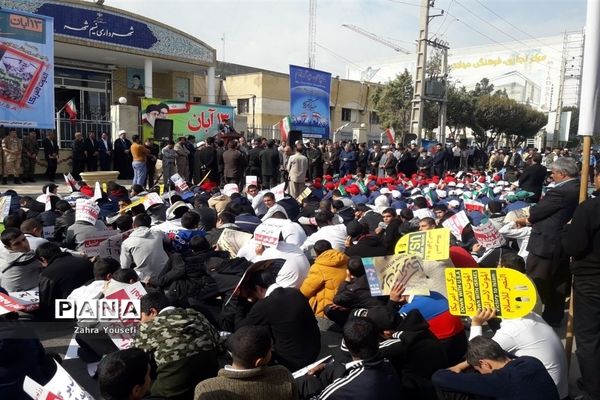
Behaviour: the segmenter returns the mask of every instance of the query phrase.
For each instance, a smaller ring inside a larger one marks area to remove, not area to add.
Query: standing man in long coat
[[[132,157],[130,149],[132,144],[130,140],[127,138],[127,134],[125,130],[119,130],[119,137],[114,143],[114,150],[113,154],[114,158],[114,169],[119,172],[119,178],[124,180],[128,179],[132,179],[133,175],[132,162]]]

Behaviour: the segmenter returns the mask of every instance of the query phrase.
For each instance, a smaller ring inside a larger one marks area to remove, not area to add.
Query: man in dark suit
[[[106,132],[101,134],[101,139],[97,141],[97,151],[99,156],[100,168],[101,171],[109,171],[111,168],[112,149],[113,147],[111,142]]]
[[[114,159],[114,169],[120,172],[119,179],[131,179],[133,176],[132,162],[132,158],[130,150],[132,144],[130,140],[127,138],[127,134],[125,130],[119,130],[119,139],[115,140],[113,153]]]
[[[573,158],[559,158],[552,164],[552,176],[555,186],[547,191],[545,196],[535,206],[531,206],[529,218],[516,221],[521,224],[530,223],[532,228],[527,249],[529,253],[526,266],[527,275],[534,281],[544,306],[543,318],[551,325],[555,326],[559,325],[563,317],[565,305],[565,299],[570,289],[571,276],[569,270],[569,261],[561,246],[561,233],[564,226],[571,219],[578,204],[579,191],[578,166]]]
[[[267,148],[261,151],[259,156],[261,164],[262,180],[262,187],[269,189],[277,185],[280,166],[280,156],[275,144],[274,140],[270,140],[267,144]]]
[[[523,173],[519,178],[519,186],[522,190],[534,193],[534,196],[530,197],[532,202],[538,202],[541,196],[543,183],[544,183],[547,173],[547,168],[541,165],[542,158],[541,154],[537,153],[532,158],[532,164],[528,166],[524,169]]]
[[[242,187],[242,180],[246,165],[246,160],[243,154],[238,149],[238,141],[232,140],[227,145],[228,149],[223,153],[224,171],[224,176],[226,183],[236,183],[239,189]]]
[[[54,132],[48,132],[42,142],[42,146],[44,150],[44,154],[47,165],[45,176],[49,181],[53,182],[55,178],[55,174],[57,169],[57,165],[59,156],[59,149],[56,138]]]
[[[96,137],[94,132],[89,132],[87,138],[84,143],[84,147],[86,155],[86,159],[87,171],[98,171],[98,151],[97,146],[98,148]]]
[[[373,175],[377,176],[378,174],[379,163],[383,155],[380,144],[376,144],[375,147],[374,151],[369,154],[368,161],[369,173]]]
[[[259,179],[261,179],[261,167],[260,154],[263,149],[260,144],[260,141],[255,139],[252,147],[247,153],[248,166],[247,167],[246,175],[256,176]]]
[[[215,137],[207,137],[205,146],[195,152],[195,158],[193,174],[193,180],[197,185],[204,177],[208,173],[208,180],[215,183],[219,183],[219,167],[217,159],[217,151],[215,148]]]

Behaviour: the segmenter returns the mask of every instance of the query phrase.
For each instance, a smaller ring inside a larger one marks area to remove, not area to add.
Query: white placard
[[[98,231],[93,237],[89,237],[85,239],[83,243],[83,247],[81,251],[89,257],[99,256],[102,243],[112,236],[116,235],[118,232],[114,230],[107,230],[105,231]]]
[[[258,180],[257,176],[249,175],[247,175],[245,179],[245,185],[246,189],[249,185],[257,185],[258,181]]]
[[[285,183],[282,183],[272,188],[271,191],[274,195],[275,196],[275,200],[278,201],[283,199],[285,195],[284,191],[285,185]]]
[[[239,188],[237,184],[233,183],[231,183],[224,185],[223,191],[221,192],[227,196],[231,196],[234,193],[239,193]]]
[[[4,197],[0,197],[0,211],[2,214],[3,219],[5,217],[9,214],[12,197],[13,196],[2,196]]]
[[[67,373],[62,366],[55,361],[57,368],[55,375],[46,385],[42,386],[30,378],[26,377],[23,384],[23,389],[33,400],[94,400],[94,398],[82,389],[82,387]]]
[[[269,247],[274,247],[278,244],[281,231],[288,221],[280,219],[271,218],[258,225],[254,233],[254,238],[256,242],[264,246]]]
[[[450,217],[442,223],[442,226],[450,230],[457,240],[462,240],[462,232],[469,223],[468,218],[464,210],[457,213]]]
[[[171,180],[174,184],[178,193],[180,193],[184,192],[189,189],[189,187],[184,179],[177,173],[170,177]]]
[[[94,202],[87,199],[76,199],[76,212],[75,221],[81,221],[88,222],[93,225],[96,223],[100,210],[100,209]]]
[[[143,204],[146,210],[147,209],[153,205],[158,204],[163,204],[163,201],[159,194],[155,192],[150,192],[152,193],[149,193],[144,197]]]
[[[126,327],[127,328],[135,327],[139,325],[139,321],[133,320],[120,320],[116,321],[109,321],[101,323],[102,328],[106,327],[119,330],[124,333],[114,334],[110,334],[110,338],[120,350],[126,349],[132,346],[134,341],[134,335],[124,332]],[[128,285],[124,288],[119,289],[111,293],[107,293],[105,297],[106,299],[121,300],[139,300],[147,293],[141,282],[138,282]]]
[[[475,238],[477,242],[487,249],[491,249],[500,247],[506,243],[505,239],[499,232],[497,228],[493,225],[489,219],[485,218],[482,221],[479,226],[472,226]]]

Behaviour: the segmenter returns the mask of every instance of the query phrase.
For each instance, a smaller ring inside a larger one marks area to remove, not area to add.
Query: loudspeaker
[[[298,130],[291,130],[288,135],[288,144],[293,147],[296,141],[300,140],[301,142],[302,140],[302,131]]]
[[[173,120],[169,119],[156,119],[154,126],[154,141],[173,140]]]

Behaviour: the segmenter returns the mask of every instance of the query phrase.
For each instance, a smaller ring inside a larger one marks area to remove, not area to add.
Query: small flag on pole
[[[347,193],[343,185],[340,184],[337,189],[338,189],[341,195],[343,196],[347,196]]]
[[[289,133],[291,130],[291,119],[288,115],[281,120],[280,125],[280,130],[281,140],[282,142],[287,141]]]
[[[67,102],[64,108],[65,111],[68,115],[71,122],[74,122],[77,118],[77,112],[78,114],[77,108],[75,104],[74,99],[72,99],[68,102]]]
[[[391,144],[395,144],[395,132],[392,126],[384,131],[386,132],[385,133],[387,138],[390,143]]]

